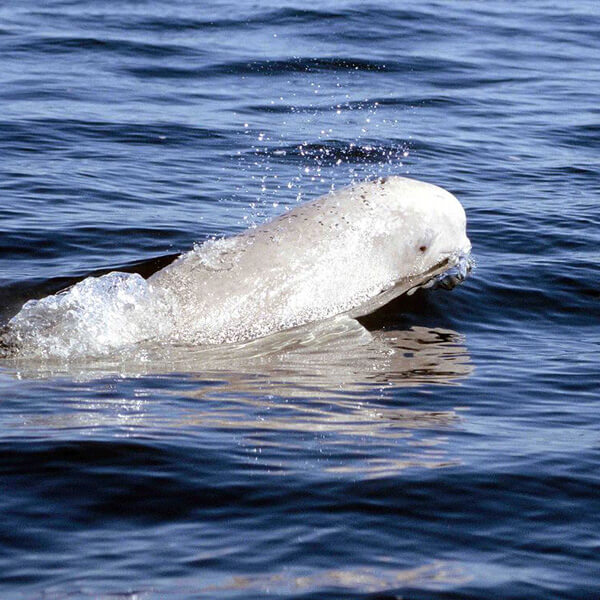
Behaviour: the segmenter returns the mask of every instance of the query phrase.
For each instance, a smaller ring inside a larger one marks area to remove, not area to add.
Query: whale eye
[[[427,246],[423,245],[422,244],[419,248],[419,249],[421,252],[425,252],[427,250]]]

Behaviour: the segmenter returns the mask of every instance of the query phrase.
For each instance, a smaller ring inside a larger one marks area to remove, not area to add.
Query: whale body
[[[134,344],[144,343],[205,345],[245,341],[341,314],[357,317],[368,314],[399,295],[437,282],[449,288],[464,278],[470,267],[469,256],[471,245],[466,233],[466,213],[454,195],[435,185],[401,177],[390,177],[356,184],[298,206],[267,223],[229,238],[207,240],[145,280],[138,274],[114,273],[85,280],[66,291],[40,300],[30,300],[8,324],[2,336],[2,344],[16,354],[49,357],[103,354]]]

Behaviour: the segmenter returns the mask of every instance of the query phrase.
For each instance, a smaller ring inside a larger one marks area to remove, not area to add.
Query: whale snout
[[[452,290],[466,279],[473,267],[473,260],[470,254],[463,254],[458,257],[456,264],[440,275],[437,276],[434,280],[433,288],[442,288],[448,290]]]

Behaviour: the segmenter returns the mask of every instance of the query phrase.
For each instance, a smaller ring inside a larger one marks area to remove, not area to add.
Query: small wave
[[[436,57],[411,57],[404,60],[384,60],[372,59],[368,60],[355,57],[321,57],[317,58],[305,56],[276,60],[230,61],[225,63],[184,67],[151,64],[142,66],[122,67],[122,70],[139,78],[170,79],[185,79],[218,77],[228,75],[251,76],[282,76],[300,73],[316,74],[321,73],[384,72],[397,74],[432,71],[443,72],[445,77],[455,74],[468,74],[472,77],[475,67],[472,63]]]
[[[138,122],[84,121],[73,119],[59,119],[48,118],[23,120],[19,122],[9,121],[0,121],[0,132],[3,148],[8,150],[15,149],[23,150],[28,149],[33,152],[46,152],[66,148],[70,148],[72,144],[81,144],[83,139],[97,142],[106,142],[144,145],[149,144],[168,146],[195,143],[199,140],[217,140],[226,139],[226,135],[221,131],[204,127],[183,125],[176,123]]]
[[[284,75],[298,73],[321,73],[359,71],[367,72],[372,71],[390,71],[397,72],[401,70],[398,63],[374,60],[368,60],[357,58],[350,58],[324,57],[320,58],[304,57],[298,57],[290,59],[274,60],[232,61],[224,63],[185,67],[179,67],[163,65],[152,65],[129,67],[123,67],[124,71],[140,78],[171,79],[186,78],[184,79],[218,77],[224,75],[256,76],[275,75]]]
[[[216,18],[206,19],[186,17],[171,17],[167,19],[160,19],[153,17],[137,19],[134,26],[139,29],[155,31],[171,31],[222,30],[226,31],[231,29],[240,30],[257,25],[262,26],[277,25],[281,26],[290,25],[297,25],[345,20],[348,16],[347,11],[319,10],[288,8],[281,8],[272,10],[255,10],[252,14],[242,15],[238,18]]]
[[[588,148],[600,148],[600,123],[591,123],[551,129],[548,133],[548,135],[556,145],[564,147],[573,148],[585,147]]]
[[[10,53],[23,53],[29,55],[37,52],[45,55],[52,54],[64,54],[75,53],[79,55],[83,52],[88,51],[107,53],[130,57],[192,57],[203,56],[204,53],[195,48],[180,45],[151,43],[123,39],[83,37],[51,36],[29,37],[24,41],[6,46],[4,51]]]
[[[304,113],[324,113],[328,112],[361,110],[366,111],[373,111],[383,108],[415,108],[468,106],[471,101],[461,98],[438,95],[426,97],[406,96],[384,97],[371,97],[365,100],[356,100],[331,104],[311,104],[307,105],[297,104],[257,104],[244,106],[239,112],[246,113],[273,113],[277,114]]]
[[[266,154],[273,157],[284,158],[286,162],[297,160],[303,162],[308,159],[318,162],[321,166],[333,166],[340,162],[361,164],[370,163],[381,164],[388,163],[397,158],[401,158],[408,147],[407,143],[395,145],[386,145],[362,143],[350,143],[340,140],[324,140],[324,143],[307,143],[298,145],[270,148],[260,151],[255,151],[255,154]]]

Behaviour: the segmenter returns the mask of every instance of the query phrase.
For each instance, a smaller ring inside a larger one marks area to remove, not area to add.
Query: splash
[[[38,300],[29,300],[17,315],[10,320],[3,340],[20,349],[22,354],[43,357],[62,357],[105,354],[122,347],[155,337],[166,329],[165,310],[152,295],[147,282],[140,275],[114,272],[98,278],[89,277],[66,291]]]

